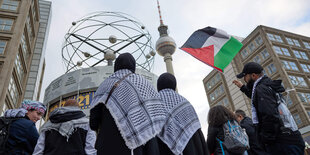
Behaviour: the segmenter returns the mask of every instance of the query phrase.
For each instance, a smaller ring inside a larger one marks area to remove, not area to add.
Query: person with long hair
[[[207,145],[210,152],[210,154],[219,155],[223,154],[228,155],[236,155],[232,153],[225,149],[225,147],[221,148],[219,140],[223,142],[225,137],[224,133],[223,126],[226,122],[231,121],[237,121],[235,114],[231,111],[225,107],[221,105],[218,105],[213,107],[209,110],[208,117],[208,124],[209,124],[208,128]]]

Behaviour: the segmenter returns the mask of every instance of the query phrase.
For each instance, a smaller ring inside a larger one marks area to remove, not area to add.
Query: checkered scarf
[[[37,110],[42,113],[44,114],[46,110],[46,106],[41,103],[42,102],[29,100],[25,100],[21,103],[21,107],[18,109],[10,109],[5,112],[4,116],[7,117],[24,117],[29,110],[33,109]]]
[[[164,124],[166,113],[164,106],[160,99],[159,95],[152,85],[145,79],[141,76],[136,74],[132,74],[124,80],[115,88],[106,105],[105,105],[110,112],[126,144],[129,149],[134,149],[144,144],[152,138],[156,136],[161,130]],[[111,89],[115,83],[131,72],[126,69],[122,69],[117,71],[104,81],[99,87],[96,92],[93,100],[91,104],[91,109],[100,103],[104,104]]]
[[[167,109],[168,115],[163,129],[158,136],[164,143],[166,143],[173,153],[178,155],[182,153],[190,139],[194,134],[201,126],[197,115],[193,107],[185,98],[178,94],[172,89],[164,89],[159,92],[161,98],[165,104],[165,108]]]
[[[253,103],[255,91],[257,85],[261,80],[264,76],[261,76],[260,78],[256,80],[252,89],[253,89],[252,91],[251,100],[252,110],[251,108],[252,114],[252,118],[253,124],[258,124],[259,122],[257,114],[257,112],[256,108],[255,108]]]
[[[76,128],[81,128],[88,131],[89,121],[86,117],[83,117],[78,119],[73,119],[69,121],[58,123],[53,123],[49,120],[46,122],[40,130],[40,132],[45,132],[50,130],[54,130],[58,132],[63,136],[67,138],[65,139],[68,141],[71,135],[72,135]],[[51,112],[50,117],[52,117],[52,116],[66,113],[73,112],[81,111],[79,107],[74,107],[70,106],[68,107],[60,107]]]
[[[24,100],[22,103],[21,108],[23,108],[27,110],[35,109],[36,110],[44,114],[46,110],[46,106],[41,103],[42,102],[29,100]]]

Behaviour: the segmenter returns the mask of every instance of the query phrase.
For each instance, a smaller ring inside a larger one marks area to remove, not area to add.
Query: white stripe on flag
[[[203,45],[202,47],[206,47],[212,45],[214,45],[214,57],[217,54],[222,47],[230,38],[230,36],[224,31],[220,29],[216,29],[216,33],[212,36],[209,37]]]

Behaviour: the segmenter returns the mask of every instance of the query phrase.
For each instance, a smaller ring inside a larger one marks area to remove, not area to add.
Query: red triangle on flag
[[[222,69],[219,68],[214,66],[214,45],[209,45],[211,46],[207,46],[202,48],[180,48],[191,55],[197,59],[210,66],[220,71],[221,72],[223,72]]]

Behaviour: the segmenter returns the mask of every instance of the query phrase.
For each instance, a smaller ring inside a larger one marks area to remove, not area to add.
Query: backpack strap
[[[122,81],[126,79],[125,78],[134,73],[129,73],[127,74],[122,78],[114,84],[110,91],[106,100],[104,104],[106,105],[109,99],[113,92],[114,92],[115,88],[117,88]],[[97,132],[98,135],[99,133],[101,128],[101,124],[100,123],[99,127],[96,132]],[[103,112],[105,107],[103,105],[102,110]]]
[[[221,148],[222,154],[225,155],[225,153],[223,148],[223,144],[222,143],[224,142],[217,138],[216,139],[219,143]]]
[[[117,88],[122,81],[126,79],[125,78],[134,73],[130,73],[126,75],[121,79],[115,83],[109,93],[107,98],[105,102],[106,105],[108,101],[113,92],[114,92],[115,88]]]

